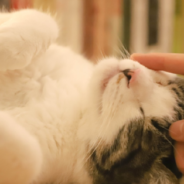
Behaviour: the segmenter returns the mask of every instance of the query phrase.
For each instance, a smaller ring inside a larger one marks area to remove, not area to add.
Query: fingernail
[[[173,139],[180,140],[183,136],[184,132],[182,131],[184,131],[183,127],[184,123],[184,121],[178,121],[174,123],[173,123],[170,128],[170,135]]]

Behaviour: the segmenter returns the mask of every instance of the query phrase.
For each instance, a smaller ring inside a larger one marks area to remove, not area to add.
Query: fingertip
[[[145,66],[149,65],[149,62],[148,64],[146,54],[135,53],[133,54],[132,54],[130,58],[135,61],[136,61]]]
[[[135,60],[137,56],[137,54],[135,53],[131,55],[130,58],[130,59]]]
[[[141,61],[143,58],[144,60],[145,54],[137,53],[133,53],[135,54],[132,54],[130,58],[137,61]]]
[[[181,141],[184,142],[184,121],[182,120],[180,121],[178,121],[172,124],[169,129],[170,136],[175,140],[177,141]]]

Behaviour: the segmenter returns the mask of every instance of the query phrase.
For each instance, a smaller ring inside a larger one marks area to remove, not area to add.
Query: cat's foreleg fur
[[[29,184],[36,179],[41,170],[42,164],[42,155],[39,144],[38,143],[35,138],[30,135],[25,129],[18,124],[8,115],[4,113],[0,112],[0,184]]]
[[[35,10],[27,9],[28,10],[23,10],[15,12],[9,13],[0,13],[0,18],[1,16],[0,23],[0,71],[12,70],[17,69],[21,69],[27,66],[32,61],[49,47],[52,42],[54,42],[58,35],[58,28],[56,23],[53,18],[49,15]]]

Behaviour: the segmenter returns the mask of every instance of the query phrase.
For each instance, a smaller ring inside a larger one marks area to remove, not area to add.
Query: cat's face
[[[112,140],[114,136],[117,136],[117,131],[127,124],[131,121],[136,119],[150,117],[164,118],[166,117],[174,121],[176,112],[175,108],[178,106],[178,96],[175,90],[180,90],[180,93],[182,93],[181,88],[178,88],[178,79],[176,75],[164,72],[158,72],[150,70],[136,62],[128,59],[124,60],[118,60],[113,58],[109,58],[102,61],[98,64],[95,71],[90,84],[89,91],[88,100],[87,105],[88,103],[89,112],[94,113],[92,118],[96,119],[98,125],[102,125],[102,130],[105,134],[105,129],[107,129],[108,138],[106,140],[107,142]],[[113,120],[113,126],[110,122],[107,128],[107,123]],[[111,130],[109,134],[108,128]],[[97,135],[97,132],[94,133]],[[180,85],[182,84],[180,81]]]
[[[124,60],[118,60],[113,58],[109,58],[99,63],[96,68],[90,84],[88,97],[87,118],[89,129],[86,128],[90,153],[90,167],[92,167],[92,173],[95,183],[107,183],[105,182],[113,183],[123,179],[129,181],[131,177],[135,178],[131,182],[139,182],[145,180],[144,173],[154,168],[153,165],[158,163],[161,158],[166,157],[170,154],[172,147],[172,141],[169,136],[168,129],[172,122],[184,117],[183,109],[184,97],[183,99],[184,84],[183,80],[176,77],[175,75],[163,72],[157,72],[148,69],[136,62],[128,59]],[[164,168],[166,175],[171,172]],[[133,171],[137,173],[137,177],[133,177]],[[146,181],[150,180],[149,176]]]

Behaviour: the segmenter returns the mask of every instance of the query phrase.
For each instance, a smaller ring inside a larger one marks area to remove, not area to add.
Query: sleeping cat
[[[149,70],[135,61],[128,59],[107,58],[94,65],[86,59],[67,48],[54,44],[58,34],[57,24],[49,15],[33,10],[22,10],[17,12],[0,14],[0,184],[131,184],[178,184],[179,181],[174,172],[164,164],[163,160],[173,155],[173,140],[169,137],[168,130],[171,123],[184,118],[184,80],[172,74]]]

